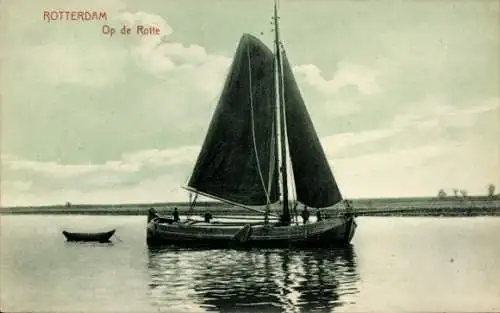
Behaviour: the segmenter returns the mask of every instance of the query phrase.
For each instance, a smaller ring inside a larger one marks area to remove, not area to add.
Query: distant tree
[[[71,203],[70,202],[66,202],[65,206],[68,208],[71,207]]]
[[[494,197],[495,187],[495,185],[493,184],[489,184],[488,187],[488,196],[490,197]]]
[[[467,190],[463,189],[461,190],[460,191],[460,192],[462,196],[464,199],[467,198],[468,194]]]
[[[458,192],[459,190],[455,188],[453,189],[454,195],[457,199],[458,197]]]
[[[441,198],[445,198],[447,195],[445,191],[443,190],[445,189],[440,189],[438,193],[438,197]]]

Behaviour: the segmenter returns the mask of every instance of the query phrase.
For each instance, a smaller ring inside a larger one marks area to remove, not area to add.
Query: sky
[[[18,0],[2,2],[1,126],[1,205],[39,205],[71,203],[123,203],[185,201],[188,197],[184,187],[193,168],[239,39],[243,33],[253,34],[272,47],[272,0],[250,0],[177,1],[171,0],[85,0]],[[469,194],[485,195],[490,182],[500,187],[500,47],[499,42],[500,2],[493,0],[471,1],[464,0],[360,1],[280,0],[280,15],[282,39],[310,114],[341,191],[345,198],[435,196],[442,187],[450,195],[454,188],[467,190]],[[107,21],[43,21],[44,10],[85,10],[106,12]],[[130,36],[103,34],[102,27],[106,24],[118,30],[125,24],[133,28]],[[134,33],[136,25],[157,26],[161,35],[140,36]]]

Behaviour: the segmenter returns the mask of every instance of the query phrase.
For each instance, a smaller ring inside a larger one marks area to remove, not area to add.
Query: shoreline
[[[369,199],[352,199],[352,213],[357,216],[500,216],[500,197],[475,196],[474,197],[462,198],[449,197],[443,198],[391,198]],[[97,205],[74,204],[42,206],[6,207],[0,208],[0,215],[119,215],[147,215],[148,209],[153,207],[159,214],[170,215],[176,206],[180,214],[185,215],[190,212],[190,204],[186,202],[169,202],[171,203],[111,204]],[[194,215],[201,215],[207,212],[217,215],[252,216],[261,216],[256,212],[219,202],[199,201],[191,212]],[[346,211],[344,203],[340,203],[334,208],[325,208],[321,210],[324,214],[332,216]],[[310,208],[312,214],[317,210]],[[298,208],[300,214],[302,206]]]
[[[500,216],[500,207],[486,208],[469,207],[467,208],[390,208],[380,210],[374,209],[369,210],[357,209],[353,209],[352,213],[356,216],[431,216]],[[23,209],[1,210],[0,215],[93,215],[116,216],[146,216],[149,208],[91,209],[53,208],[49,209],[31,208],[25,208]],[[260,216],[260,214],[255,212],[239,208],[207,207],[197,207],[190,214],[202,216],[205,212],[209,212],[215,216],[219,215],[232,216]],[[171,215],[173,211],[173,207],[155,207],[155,210],[162,215]],[[323,214],[330,216],[345,212],[344,210],[328,209],[322,209]],[[180,215],[187,215],[190,208],[177,206]],[[314,213],[315,209],[310,211]]]

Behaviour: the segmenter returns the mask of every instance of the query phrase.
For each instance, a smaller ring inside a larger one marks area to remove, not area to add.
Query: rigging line
[[[272,178],[274,177],[275,165],[275,142],[276,138],[275,133],[275,123],[273,119],[272,126],[272,136],[271,145],[270,152],[271,150],[270,157],[269,171],[268,184],[268,189],[270,192],[272,185]]]
[[[275,147],[277,138],[275,126],[275,121],[273,115],[272,128],[271,136],[271,140],[270,144],[271,144],[270,150],[269,165],[268,186],[267,186],[269,193],[271,190],[273,181],[274,173],[276,169],[275,165],[276,161]]]
[[[261,169],[260,162],[257,149],[257,145],[255,135],[255,129],[253,105],[253,104],[252,81],[250,55],[249,49],[247,47],[247,53],[249,68],[249,73],[250,95],[251,117],[251,122],[253,145],[256,158],[258,172],[266,197],[267,204],[271,203],[270,202],[268,191],[266,188],[265,182],[263,176]]]
[[[280,62],[281,66],[278,70],[280,71],[282,79],[278,82],[281,86],[282,93],[278,94],[281,99],[282,107],[281,107],[283,119],[281,122],[284,126],[284,136],[286,140],[285,142],[288,143],[288,135],[286,119],[286,104],[285,91],[284,93],[285,88],[284,77],[283,60],[282,56],[284,52],[282,49],[279,49],[278,58],[280,58]],[[291,168],[291,161],[289,150],[289,146],[287,143],[285,147],[286,153],[285,158],[286,163],[285,164],[287,169],[287,173],[291,173],[290,182],[292,186],[292,195],[295,190],[293,182],[294,181],[293,172],[293,168]],[[290,172],[288,170],[289,168],[292,169]],[[281,45],[281,41],[277,44]],[[289,163],[287,159],[290,159]]]
[[[270,193],[273,183],[274,171],[276,170],[275,165],[276,160],[275,149],[275,144],[276,139],[275,132],[275,122],[273,117],[272,128],[272,137],[270,151],[269,166],[269,170],[268,185],[267,187]],[[269,214],[271,210],[268,204],[266,207],[266,212],[265,221],[268,221],[268,214]]]
[[[276,141],[275,145],[277,162],[279,174],[278,183],[278,187],[281,187],[280,194],[280,200],[283,195],[284,186],[284,182],[281,173],[283,162],[280,151],[281,151],[282,142],[279,140],[281,137],[281,127],[280,106],[279,104],[280,98],[278,64],[278,59],[277,57],[279,49],[278,45],[276,44],[274,53],[276,57],[274,59],[274,66],[273,70],[274,74],[274,87],[276,91],[275,98],[274,100],[276,103],[274,110],[276,115],[275,122]],[[277,23],[277,19],[275,15],[275,23]],[[276,43],[278,42],[275,40]]]
[[[286,162],[286,166],[288,170],[287,173],[290,173],[290,181],[292,198],[294,202],[293,212],[295,216],[296,222],[298,222],[298,218],[297,205],[298,205],[294,174],[293,169],[292,162],[288,144],[286,147],[287,157],[291,162]],[[281,109],[283,110],[283,119],[282,123],[284,123],[285,137],[288,142],[288,135],[286,119],[286,102],[285,94],[284,92],[279,95],[281,97],[283,105]],[[285,77],[284,76],[283,62],[282,55],[286,53],[280,48],[278,56],[281,61],[281,67],[278,69],[281,73],[281,77]],[[279,82],[281,85],[281,90],[285,91],[285,87],[284,78]],[[279,42],[278,44],[280,45],[283,43]]]
[[[197,190],[194,188],[187,186],[183,186],[182,188],[193,192],[205,197],[207,197],[227,203],[231,205],[240,207],[249,210],[265,214],[266,212],[257,208],[255,208],[245,205],[232,201],[225,199],[215,195],[210,194]],[[274,214],[270,213],[270,214],[275,215],[277,214]]]
[[[298,204],[296,188],[295,183],[295,179],[293,169],[291,157],[289,149],[289,145],[285,145],[286,152],[285,159],[289,159],[291,161],[286,163],[287,172],[290,176],[289,183],[291,187],[291,197],[293,202],[293,216],[294,214],[296,224],[298,224],[298,213],[297,208]],[[282,105],[281,109],[283,112],[283,119],[281,122],[284,126],[284,135],[286,139],[286,142],[288,142],[287,118],[286,115],[286,101],[285,92],[283,92],[278,95],[280,96]],[[284,91],[285,89],[284,75],[283,60],[283,55],[286,52],[282,49],[278,49],[278,53],[277,57],[280,58],[280,62],[281,66],[277,69],[280,71],[282,79],[277,83],[281,85],[281,90]],[[282,44],[281,41],[277,43],[281,48]]]
[[[190,208],[188,212],[188,217],[190,217],[193,213],[194,215],[194,207],[196,206],[196,202],[198,197],[198,194],[196,193],[194,193],[194,198],[190,204]],[[192,194],[191,191],[190,192],[189,190],[190,194]]]

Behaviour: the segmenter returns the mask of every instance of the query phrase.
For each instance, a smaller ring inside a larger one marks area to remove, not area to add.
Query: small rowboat
[[[105,242],[109,242],[111,237],[113,236],[116,230],[117,229],[113,229],[113,230],[107,232],[87,233],[77,233],[64,231],[62,232],[65,237],[66,237],[67,241],[74,241],[95,242],[99,242],[103,243]]]

